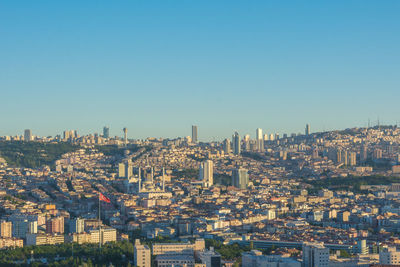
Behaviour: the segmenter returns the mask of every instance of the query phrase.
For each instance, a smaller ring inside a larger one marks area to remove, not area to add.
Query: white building
[[[200,164],[199,173],[199,179],[204,182],[203,183],[205,187],[209,187],[213,185],[213,162],[210,160],[206,160]]]
[[[99,235],[99,229],[90,231],[91,239],[91,243],[99,243],[101,237],[101,243],[104,244],[108,242],[115,242],[117,238],[116,239],[117,236],[116,229],[112,228],[101,228],[101,235]]]

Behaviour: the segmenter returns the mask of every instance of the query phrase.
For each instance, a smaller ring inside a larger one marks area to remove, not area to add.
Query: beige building
[[[164,254],[169,252],[173,252],[194,251],[203,251],[205,248],[205,243],[204,239],[196,239],[195,243],[193,244],[189,242],[185,243],[155,243],[152,248],[153,250],[153,255],[159,255]]]
[[[8,222],[3,220],[0,223],[0,237],[12,237],[12,222]]]
[[[80,244],[89,243],[91,243],[92,237],[90,233],[73,233],[69,235],[66,235],[65,238],[65,242],[67,242],[72,243],[72,242]]]
[[[64,243],[64,235],[50,234],[27,234],[26,237],[26,245],[51,245]]]
[[[117,234],[116,229],[112,228],[102,228],[100,231],[101,231],[101,235],[99,235],[99,231],[98,229],[96,230],[92,230],[90,231],[91,239],[91,243],[99,243],[101,237],[101,243],[104,244],[108,242],[115,242],[117,238]]]
[[[0,238],[0,249],[12,247],[12,248],[19,247],[23,247],[23,239],[12,238],[8,238],[9,237],[5,238]]]
[[[134,265],[138,267],[150,267],[151,265],[151,253],[150,248],[146,245],[142,245],[140,242],[140,240],[136,239],[134,249]]]
[[[379,254],[379,262],[380,264],[389,265],[399,265],[400,263],[400,251],[397,251],[395,247],[385,247]]]

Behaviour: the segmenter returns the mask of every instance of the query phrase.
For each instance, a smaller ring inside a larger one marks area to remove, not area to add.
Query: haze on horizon
[[[289,5],[284,2],[254,1],[250,2],[234,1],[114,1],[110,2],[82,1],[9,1],[0,3],[0,135],[22,135],[24,129],[31,129],[34,135],[56,135],[67,129],[77,129],[81,134],[101,132],[103,126],[110,126],[111,135],[122,135],[122,128],[127,127],[131,138],[188,136],[192,124],[199,125],[199,140],[221,140],[232,135],[233,131],[254,136],[256,127],[262,128],[264,132],[293,133],[303,132],[305,124],[309,122],[312,131],[341,129],[358,126],[365,127],[370,117],[372,125],[379,117],[381,124],[395,124],[400,121],[398,100],[400,96],[400,36],[398,32],[400,25],[400,1],[342,1],[312,2],[294,1]]]

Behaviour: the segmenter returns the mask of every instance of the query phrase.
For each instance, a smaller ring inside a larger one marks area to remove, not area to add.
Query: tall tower
[[[32,133],[30,129],[26,129],[24,132],[24,141],[32,141]]]
[[[240,142],[240,137],[238,133],[236,131],[232,137],[233,149],[234,155],[240,155],[241,151]]]
[[[105,126],[104,128],[103,126],[103,137],[105,138],[109,138],[109,127]]]
[[[306,124],[305,130],[305,134],[307,137],[310,133],[310,125],[308,124]]]
[[[256,131],[256,139],[257,151],[262,152],[264,148],[264,144],[263,139],[262,130],[261,128],[257,128]]]
[[[198,141],[198,127],[196,125],[192,125],[192,141],[193,143],[197,143]]]
[[[226,154],[230,154],[231,152],[231,143],[229,139],[225,139],[223,142],[223,147],[225,155]]]
[[[249,178],[247,169],[241,168],[237,169],[234,169],[232,173],[232,185],[238,188],[242,189],[246,189],[248,185],[249,181]]]
[[[208,187],[213,185],[213,162],[210,160],[206,160],[200,164],[199,173],[199,179],[202,180],[205,187]]]
[[[246,134],[243,139],[244,145],[244,150],[246,151],[250,151],[250,135],[248,134]]]
[[[128,142],[127,137],[127,132],[128,132],[127,128],[123,128],[124,136],[124,144],[127,145],[127,140]]]

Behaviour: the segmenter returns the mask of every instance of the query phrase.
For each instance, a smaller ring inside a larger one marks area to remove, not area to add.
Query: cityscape
[[[200,142],[201,126],[193,125],[189,136],[172,139],[129,139],[127,127],[120,130],[120,136],[109,136],[110,127],[105,126],[101,134],[79,135],[79,130],[67,130],[54,137],[42,137],[27,129],[19,136],[3,136],[0,140],[0,212],[0,246],[9,250],[0,251],[2,264],[49,264],[59,261],[71,261],[77,264],[74,254],[97,263],[108,261],[97,256],[79,255],[79,246],[87,245],[96,252],[114,244],[131,244],[131,251],[125,251],[114,264],[145,267],[156,266],[196,266],[200,267],[233,266],[363,266],[398,264],[400,257],[396,247],[400,242],[398,235],[400,228],[400,129],[396,126],[377,126],[324,132],[312,132],[311,124],[306,124],[302,134],[288,134],[268,133],[259,128],[255,129],[255,136],[234,132],[231,137],[220,141]],[[35,253],[34,247],[64,245],[56,257]],[[29,255],[19,258],[11,253],[25,247],[30,248]]]
[[[400,267],[400,0],[270,1],[207,0],[195,1],[169,0],[57,1],[0,1],[0,267],[363,267]]]

